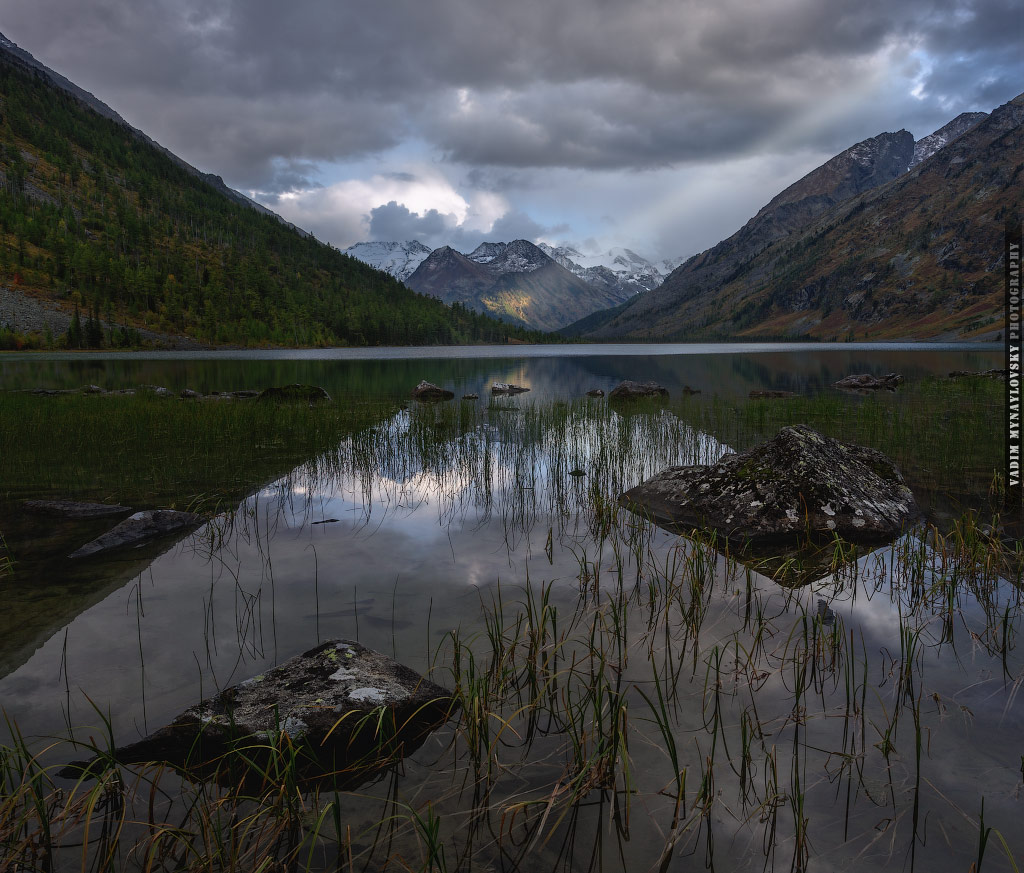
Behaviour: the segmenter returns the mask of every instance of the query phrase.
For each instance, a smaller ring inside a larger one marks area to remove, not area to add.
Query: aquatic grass
[[[55,496],[167,508],[211,510],[233,506],[250,491],[338,444],[339,439],[389,416],[395,407],[388,402],[352,401],[317,405],[262,403],[249,399],[183,400],[142,391],[132,396],[75,394],[54,397],[0,390],[0,499]]]
[[[1000,837],[996,819],[950,821],[930,746],[961,741],[960,722],[922,708],[932,697],[975,693],[955,686],[963,652],[991,676],[984,688],[1014,716],[1022,666],[1017,640],[1022,597],[1007,575],[1012,548],[978,516],[914,528],[894,545],[862,556],[836,540],[822,550],[826,575],[802,588],[786,588],[711,537],[670,535],[616,505],[620,492],[668,463],[696,463],[724,447],[664,409],[623,416],[601,404],[568,403],[500,407],[416,406],[354,431],[219,522],[205,547],[225,563],[224,582],[238,588],[236,636],[252,641],[264,603],[258,585],[230,572],[240,538],[250,538],[269,565],[269,539],[279,520],[312,520],[317,493],[357,495],[367,522],[429,503],[441,527],[494,523],[511,555],[534,548],[550,578],[522,577],[479,589],[479,619],[445,634],[427,659],[435,679],[453,688],[460,710],[429,746],[358,787],[302,785],[298,760],[283,735],[240,746],[228,785],[184,781],[166,770],[119,768],[122,782],[109,781],[110,807],[93,806],[96,824],[109,813],[111,825],[101,856],[125,867],[142,857],[151,869],[493,869],[584,870],[712,865],[721,869],[807,870],[839,854],[882,869],[900,865],[905,847],[919,869],[985,860]],[[22,796],[22,830],[42,845],[34,795],[49,797],[48,774],[34,783],[11,766]],[[81,859],[56,807],[46,807],[55,857]],[[359,823],[366,814],[381,823],[380,839]],[[813,608],[820,595],[836,615]],[[921,837],[944,832],[947,845]],[[845,398],[834,403],[838,427]],[[997,726],[980,711],[978,724]]]

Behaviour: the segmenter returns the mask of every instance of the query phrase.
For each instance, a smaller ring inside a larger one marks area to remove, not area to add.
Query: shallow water
[[[635,520],[622,511],[619,532],[605,530],[593,496],[633,483],[672,463],[709,462],[728,448],[710,435],[690,433],[670,416],[573,415],[556,432],[531,430],[529,405],[638,377],[732,395],[763,387],[817,391],[850,371],[920,375],[999,366],[995,349],[823,349],[816,347],[702,354],[588,354],[438,359],[399,356],[392,360],[200,357],[0,360],[3,387],[158,384],[218,391],[294,381],[315,382],[340,395],[375,391],[400,397],[421,377],[482,397],[478,420],[455,436],[424,445],[412,425],[432,413],[410,409],[268,486],[164,553],[106,562],[72,574],[56,559],[31,590],[0,582],[0,605],[23,615],[48,614],[13,645],[1,642],[0,701],[26,734],[45,736],[110,721],[119,744],[156,730],[192,703],[331,637],[356,638],[451,687],[446,636],[455,630],[483,653],[483,613],[500,597],[512,615],[545,584],[574,648],[595,619],[607,636],[616,601],[625,605],[625,651],[609,657],[607,668],[624,689],[630,727],[631,791],[593,789],[545,840],[532,844],[504,814],[521,803],[543,804],[568,773],[564,737],[551,732],[527,748],[514,733],[500,755],[503,771],[464,869],[655,869],[670,835],[672,770],[642,692],[653,695],[652,670],[674,673],[673,731],[688,778],[686,816],[667,869],[791,869],[804,816],[808,870],[910,869],[929,870],[964,870],[977,855],[979,799],[985,797],[985,820],[1020,850],[1022,662],[1018,646],[1003,663],[991,638],[992,613],[1005,614],[1020,628],[1020,593],[1004,581],[960,589],[949,637],[936,598],[946,568],[928,571],[918,589],[902,584],[915,540],[876,550],[844,570],[794,593],[707,550],[704,581],[695,595],[687,562],[701,547],[660,530],[646,530],[639,553],[628,547]],[[368,853],[369,832],[389,812],[433,804],[455,853],[474,814],[472,798],[458,787],[469,763],[449,724],[386,781],[343,797],[345,816]],[[750,763],[756,796],[740,784],[741,728],[754,706],[762,734]],[[494,380],[529,385],[534,391],[486,411],[485,388]],[[420,859],[418,842],[407,827],[394,835],[391,855]],[[93,531],[69,524],[53,531],[55,553]],[[814,623],[817,597],[827,598],[838,619],[830,629]],[[864,694],[860,719],[849,717],[848,681]],[[686,631],[694,598],[707,601],[698,632]],[[1012,869],[994,843],[985,856],[985,869]],[[911,675],[921,731],[916,732],[903,675]],[[915,736],[927,744],[917,778]],[[918,648],[903,658],[909,627]],[[766,789],[770,768],[778,772],[778,789]],[[915,839],[912,820],[915,797],[921,824]],[[766,832],[775,826],[777,841],[766,853]],[[793,778],[800,783],[801,810],[794,806]],[[698,804],[702,780],[712,788]]]

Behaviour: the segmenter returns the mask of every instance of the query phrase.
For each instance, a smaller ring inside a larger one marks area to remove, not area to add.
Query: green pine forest
[[[138,344],[140,329],[187,336],[210,345],[287,346],[443,344],[542,340],[546,337],[416,293],[396,280],[253,209],[238,204],[115,121],[103,117],[42,79],[0,62],[0,284],[60,302],[77,314],[66,337],[25,337],[0,329],[0,347],[31,345],[109,346]]]

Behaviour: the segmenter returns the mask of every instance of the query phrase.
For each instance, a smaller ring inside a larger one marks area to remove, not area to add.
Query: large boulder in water
[[[920,515],[913,495],[892,461],[875,449],[840,443],[804,425],[786,427],[766,443],[739,454],[726,454],[713,466],[671,467],[621,495],[621,504],[652,517],[657,523],[677,529],[704,529],[736,543],[757,546],[798,541],[815,536],[830,537],[834,533],[854,543],[882,542],[895,538],[906,524]]]
[[[195,530],[207,520],[194,513],[171,510],[148,510],[135,513],[104,534],[84,545],[68,556],[75,559],[132,547],[140,546],[154,540]]]
[[[491,391],[492,395],[513,395],[527,392],[531,390],[529,388],[508,383],[496,382],[491,385]]]
[[[189,707],[166,726],[142,740],[116,749],[113,757],[122,763],[164,762],[190,773],[230,778],[226,770],[232,750],[243,750],[244,757],[257,763],[280,747],[284,736],[297,752],[297,766],[304,778],[334,777],[336,784],[358,783],[373,771],[417,749],[430,732],[445,722],[455,707],[453,694],[386,656],[349,640],[331,640]],[[75,775],[90,764],[81,761],[66,768],[65,775]]]
[[[454,399],[454,392],[442,388],[427,381],[423,380],[412,390],[412,398],[421,401],[444,401]]]
[[[669,394],[668,390],[654,382],[638,382],[627,380],[617,385],[608,395],[609,400],[618,401],[635,400],[649,398],[668,398]]]
[[[879,377],[868,374],[862,374],[850,375],[834,383],[834,387],[847,391],[864,392],[883,390],[894,391],[904,380],[903,376],[895,373],[890,373]]]

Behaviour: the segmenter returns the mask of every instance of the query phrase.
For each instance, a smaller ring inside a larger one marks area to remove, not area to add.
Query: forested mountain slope
[[[116,113],[101,114],[43,67],[27,65],[25,52],[0,43],[0,286],[81,310],[83,321],[91,312],[107,323],[190,336],[207,343],[305,345],[348,344],[424,344],[504,340],[530,336],[522,330],[416,293],[396,280],[287,225],[270,212],[249,205],[215,176],[202,175],[126,124]],[[107,331],[102,342],[111,342],[115,332]]]

